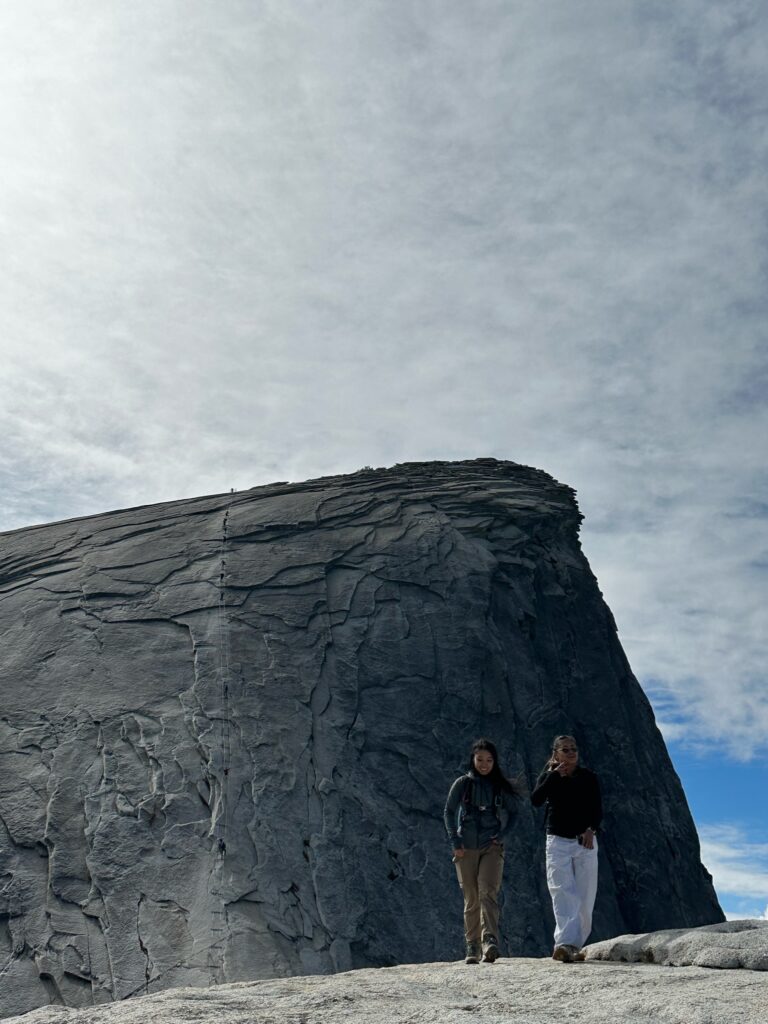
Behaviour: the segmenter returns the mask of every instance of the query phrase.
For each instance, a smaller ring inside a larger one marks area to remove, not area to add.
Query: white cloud
[[[758,911],[752,912],[725,912],[725,916],[727,920],[740,920],[749,918],[755,920],[768,920],[768,905],[762,914]]]
[[[662,711],[667,735],[722,742],[737,756],[752,756],[768,734],[764,644],[768,485],[764,468],[766,357],[759,345],[765,321],[767,13],[745,1],[631,5],[477,2],[265,3],[187,3],[83,4],[63,15],[54,0],[32,0],[0,14],[0,233],[8,254],[0,327],[3,361],[0,408],[3,526],[405,460],[493,455],[539,466],[577,488],[586,519],[583,544],[614,613],[632,665]]]
[[[732,824],[715,824],[699,827],[702,860],[712,874],[715,887],[729,917],[768,917],[768,906],[764,914],[759,908],[768,897],[768,842],[762,836],[754,837],[745,828]]]

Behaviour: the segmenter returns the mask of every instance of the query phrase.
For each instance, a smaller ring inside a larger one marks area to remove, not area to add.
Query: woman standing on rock
[[[504,838],[509,833],[515,813],[516,788],[503,774],[499,767],[496,746],[488,739],[477,739],[471,747],[468,771],[454,782],[449,792],[444,811],[444,820],[464,901],[464,919],[466,946],[465,963],[477,964],[482,956],[484,962],[493,963],[500,955],[498,940],[499,911],[497,897],[501,885],[504,862]]]
[[[596,833],[602,819],[602,808],[599,784],[595,774],[579,765],[577,744],[572,736],[562,735],[553,739],[552,752],[531,795],[532,804],[539,806],[546,802],[546,864],[547,880],[555,918],[553,959],[564,962],[584,959],[581,950],[591,930],[593,909],[596,896],[598,870]]]

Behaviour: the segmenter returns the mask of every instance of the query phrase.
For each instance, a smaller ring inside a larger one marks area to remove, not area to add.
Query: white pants
[[[593,849],[587,849],[575,839],[569,839],[548,835],[546,839],[546,860],[547,882],[552,901],[556,925],[554,936],[555,946],[571,945],[580,949],[584,944],[592,928],[592,914],[596,896],[598,872],[597,843],[595,838]]]

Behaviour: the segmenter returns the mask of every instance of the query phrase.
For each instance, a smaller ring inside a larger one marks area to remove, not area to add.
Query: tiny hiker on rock
[[[582,949],[592,929],[592,914],[596,896],[598,875],[598,845],[596,836],[602,817],[602,805],[598,779],[594,773],[579,765],[578,748],[573,736],[562,735],[554,737],[551,753],[531,795],[532,802],[536,807],[546,803],[546,873],[555,919],[553,959],[563,962],[571,962],[584,959]]]
[[[444,811],[444,820],[464,901],[464,925],[466,945],[465,963],[478,964],[482,956],[484,962],[492,963],[500,956],[499,941],[499,909],[497,899],[502,880],[504,861],[504,839],[509,833],[515,816],[517,789],[503,774],[499,766],[496,747],[489,739],[478,739],[472,745],[467,773],[458,778],[450,788]]]

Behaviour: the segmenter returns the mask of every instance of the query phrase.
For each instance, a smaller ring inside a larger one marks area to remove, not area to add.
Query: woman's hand
[[[590,827],[581,835],[582,845],[587,849],[593,849],[594,845],[594,839],[595,833]]]
[[[464,856],[464,848],[458,848],[453,850],[453,855],[454,859],[462,859]]]

